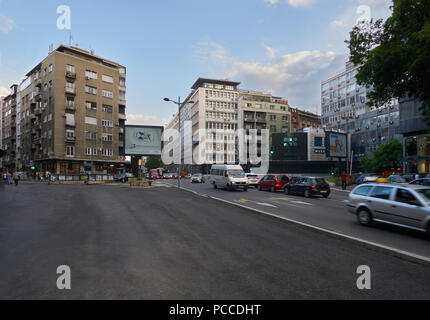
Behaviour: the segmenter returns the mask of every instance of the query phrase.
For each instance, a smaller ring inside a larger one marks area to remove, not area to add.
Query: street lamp
[[[178,97],[178,101],[175,101],[168,98],[166,98],[162,99],[166,102],[171,102],[177,105],[178,105],[178,127],[179,135],[181,140],[180,140],[182,143],[181,128],[181,107],[183,104],[182,102],[181,104],[181,99],[182,98]],[[182,187],[181,186],[181,181],[182,161],[182,145],[180,142],[180,161],[178,171],[178,188]],[[190,104],[194,104],[194,101],[189,101],[186,103]]]

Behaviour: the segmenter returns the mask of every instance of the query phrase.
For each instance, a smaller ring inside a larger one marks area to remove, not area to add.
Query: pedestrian
[[[415,175],[415,180],[416,180],[420,179],[420,175],[418,174]]]
[[[12,183],[11,180],[11,175],[8,171],[7,174],[7,184],[11,184]]]
[[[18,184],[20,177],[19,179],[19,174],[16,172],[14,172],[13,177],[14,183],[15,181],[15,186],[18,186]]]
[[[3,173],[3,179],[5,185],[7,182],[7,177],[6,173]]]
[[[342,188],[344,190],[346,190],[347,186],[347,175],[345,171],[341,174]]]

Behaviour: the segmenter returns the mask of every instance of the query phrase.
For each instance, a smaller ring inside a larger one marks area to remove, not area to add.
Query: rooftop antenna
[[[69,46],[72,46],[73,37],[71,31],[69,34]]]

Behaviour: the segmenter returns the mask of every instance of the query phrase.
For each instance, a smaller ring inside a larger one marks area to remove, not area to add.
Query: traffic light
[[[270,154],[272,157],[275,153],[275,151],[273,147],[271,147]]]

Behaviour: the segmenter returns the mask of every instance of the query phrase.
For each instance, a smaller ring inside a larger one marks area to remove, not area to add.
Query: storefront
[[[430,134],[424,134],[420,135],[409,136],[404,138],[405,154],[405,166],[406,172],[411,173],[430,174]]]

